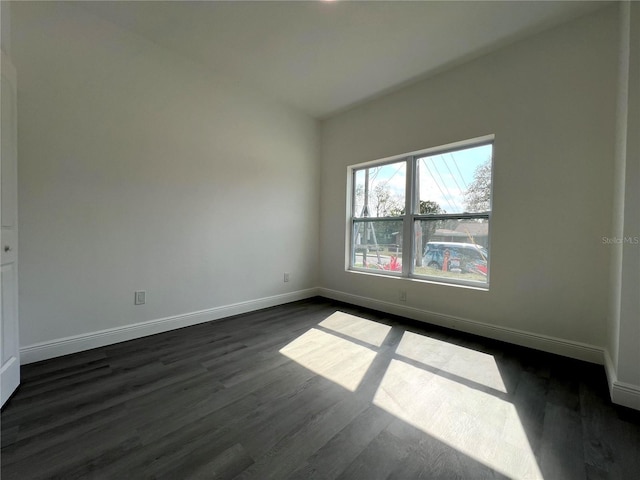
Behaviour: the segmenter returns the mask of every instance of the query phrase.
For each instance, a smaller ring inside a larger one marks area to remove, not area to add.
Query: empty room
[[[640,3],[632,1],[1,1],[1,234],[1,479],[481,479],[631,479],[640,472]]]

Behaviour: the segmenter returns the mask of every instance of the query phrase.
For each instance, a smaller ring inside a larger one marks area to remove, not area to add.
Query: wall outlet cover
[[[142,305],[146,303],[146,291],[135,291],[134,300],[134,304],[137,305]]]

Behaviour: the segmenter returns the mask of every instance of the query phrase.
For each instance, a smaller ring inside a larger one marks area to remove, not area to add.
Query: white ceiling
[[[323,118],[361,102],[518,40],[602,7],[608,2],[555,1],[471,2],[393,1],[347,2],[304,1],[290,2],[254,1],[232,1],[188,2],[86,2],[81,5],[95,14],[248,87],[260,90],[317,118]]]

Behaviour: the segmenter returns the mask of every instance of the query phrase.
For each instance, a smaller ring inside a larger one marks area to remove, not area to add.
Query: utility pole
[[[362,217],[369,217],[368,207],[369,197],[369,170],[367,167],[365,170],[364,203]],[[366,268],[367,266],[367,254],[368,234],[369,226],[368,222],[365,222],[365,226],[364,237],[365,244],[363,252],[363,267]]]
[[[423,264],[422,249],[422,225],[420,221],[416,221],[413,226],[415,230],[414,236],[415,238],[415,266],[420,268]],[[413,208],[418,210],[417,214],[421,214],[420,189],[420,178],[419,173],[420,159],[418,159],[415,169],[415,179],[414,183],[415,187],[415,197],[412,202],[413,204]]]
[[[375,246],[377,259],[379,265],[381,262],[380,253],[379,251],[377,239],[374,227],[372,222],[365,222],[365,239],[367,243],[364,249],[363,254],[363,267],[367,268],[366,267],[369,236],[371,235],[373,238]],[[369,210],[368,206],[369,198],[369,169],[365,169],[364,205],[362,213],[362,217],[369,217]],[[379,215],[378,211],[376,215]]]

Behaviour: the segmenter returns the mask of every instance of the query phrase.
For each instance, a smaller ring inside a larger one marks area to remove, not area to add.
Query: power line
[[[449,155],[452,159],[457,170],[460,175],[463,185],[464,183],[465,189],[468,189],[468,186],[460,170],[456,160],[453,154],[449,153]]]
[[[462,192],[463,190],[458,183],[449,165],[443,155],[440,155],[440,157],[447,168],[451,176],[459,191]]]
[[[443,199],[448,203],[450,208],[451,208],[455,211],[456,209],[450,202],[446,195],[433,175],[427,164],[425,159],[423,157],[423,162],[426,169],[442,195]]]
[[[433,157],[429,157],[432,159],[434,169],[441,181],[443,186],[447,192],[450,198],[455,211],[461,211],[460,207],[458,207],[457,203],[456,205],[455,198],[451,193],[442,176],[438,170],[435,161]]]
[[[395,176],[405,165],[406,164],[400,164],[400,165],[393,175],[382,184],[381,184],[383,187],[389,183]]]

